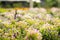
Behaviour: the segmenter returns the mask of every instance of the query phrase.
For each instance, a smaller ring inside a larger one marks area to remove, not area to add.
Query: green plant
[[[44,0],[44,6],[47,8],[52,7],[56,7],[57,3],[56,5],[56,0]]]
[[[43,36],[43,40],[58,40],[58,32],[56,27],[50,26],[45,26],[47,27],[43,27],[40,29],[40,33],[41,32]]]
[[[7,12],[7,10],[3,8],[0,8],[0,13],[4,14],[3,13],[3,12]]]

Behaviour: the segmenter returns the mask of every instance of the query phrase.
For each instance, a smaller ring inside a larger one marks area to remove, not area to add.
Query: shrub
[[[43,38],[41,39],[46,40],[58,40],[58,33],[57,28],[52,25],[45,25],[47,26],[43,26],[40,30],[40,31],[42,34]]]

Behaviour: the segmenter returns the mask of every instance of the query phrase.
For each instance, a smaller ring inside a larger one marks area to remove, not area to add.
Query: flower
[[[40,32],[39,31],[39,30],[29,27],[31,28],[27,29],[27,34],[25,38],[26,40],[30,38],[28,37],[32,38],[31,37],[37,38],[37,40],[42,40],[42,36]]]

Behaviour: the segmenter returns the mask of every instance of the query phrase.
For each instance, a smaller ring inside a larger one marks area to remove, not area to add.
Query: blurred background
[[[47,8],[56,7],[60,7],[60,0],[0,0],[0,8],[13,8],[18,7],[19,8],[23,8],[28,7],[26,8],[33,7],[43,7]]]

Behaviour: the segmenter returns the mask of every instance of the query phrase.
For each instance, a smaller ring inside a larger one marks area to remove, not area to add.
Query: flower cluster
[[[34,9],[24,10],[17,10],[17,14],[16,15],[15,10],[11,9],[11,11],[1,13],[0,16],[0,40],[60,40],[60,9],[56,8],[47,9],[43,8],[32,8]],[[14,18],[15,17],[17,18]]]

